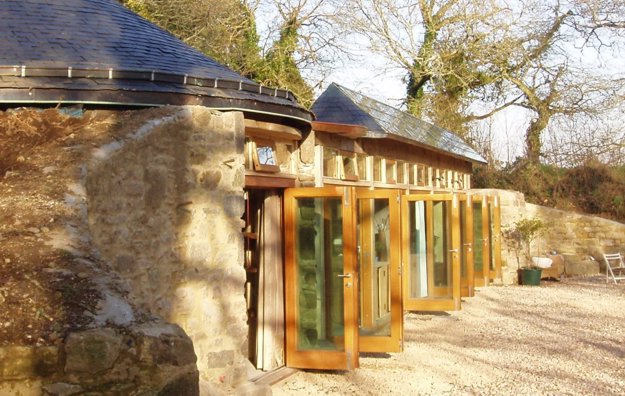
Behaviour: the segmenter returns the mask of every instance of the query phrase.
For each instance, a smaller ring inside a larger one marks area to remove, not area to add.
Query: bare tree
[[[602,117],[591,117],[578,115],[570,117],[561,117],[554,120],[547,130],[544,141],[545,150],[543,156],[546,162],[561,167],[574,167],[593,162],[599,162],[611,165],[625,165],[625,129],[621,127],[620,111],[616,110],[602,115]]]
[[[407,88],[406,103],[408,110],[415,115],[428,117],[437,124],[452,130],[461,135],[466,135],[463,113],[466,109],[468,94],[477,87],[490,82],[490,76],[483,72],[488,70],[483,58],[484,50],[496,35],[493,30],[498,27],[490,23],[502,12],[502,8],[492,0],[422,0],[416,1],[372,0],[352,0],[348,3],[353,10],[345,23],[366,40],[371,51],[382,55],[396,67],[405,71]]]
[[[346,54],[338,43],[345,33],[338,30],[335,21],[341,10],[340,1],[336,0],[122,0],[125,5],[180,38],[185,42],[242,74],[265,85],[292,90],[304,106],[311,106],[315,88],[321,84],[334,65]],[[262,28],[258,29],[256,15],[261,15]]]
[[[609,39],[612,44],[620,31],[605,31],[603,27],[593,26],[593,18],[605,19],[596,8],[598,2],[581,0],[548,2],[528,0],[522,4],[520,9],[510,11],[516,23],[505,30],[497,50],[492,52],[491,72],[495,77],[496,84],[484,88],[495,91],[492,97],[496,98],[494,110],[506,106],[520,106],[529,111],[531,119],[525,134],[526,155],[528,164],[538,164],[541,158],[542,134],[554,119],[561,117],[596,116],[620,104],[619,98],[623,87],[621,79],[597,71],[597,62],[590,62],[582,56],[600,57],[605,45],[602,40]]]
[[[466,137],[470,122],[487,119],[503,109],[518,105],[530,113],[530,120],[525,136],[525,147],[528,164],[537,164],[541,157],[541,135],[555,118],[582,114],[596,115],[619,104],[624,80],[602,72],[596,62],[587,61],[590,56],[598,59],[607,51],[618,51],[622,42],[624,7],[621,0],[525,0],[509,3],[503,0],[484,1],[462,0],[419,0],[415,2],[382,0],[350,0],[355,12],[347,22],[368,42],[370,49],[382,55],[407,74],[407,106],[414,114],[428,116],[436,123]]]
[[[305,106],[310,106],[314,98],[314,90],[319,87],[336,64],[349,53],[341,46],[341,40],[347,33],[340,30],[340,25],[335,23],[341,14],[340,0],[266,0],[261,5],[265,13],[265,18],[268,23],[267,29],[263,36],[262,52],[265,62],[258,75],[258,79],[268,85],[290,88]]]

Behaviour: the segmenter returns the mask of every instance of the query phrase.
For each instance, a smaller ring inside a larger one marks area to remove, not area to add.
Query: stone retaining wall
[[[586,215],[550,208],[525,202],[523,194],[519,192],[500,190],[472,190],[477,192],[482,191],[499,195],[501,206],[502,244],[502,259],[504,284],[514,284],[517,280],[516,268],[526,265],[523,252],[518,252],[514,242],[505,236],[505,230],[510,229],[515,222],[523,218],[538,218],[548,225],[542,236],[538,238],[532,245],[532,254],[544,256],[555,251],[564,257],[564,275],[587,275],[596,274],[605,269],[602,259],[602,253],[625,252],[625,224],[593,216]]]
[[[14,346],[0,348],[0,394],[20,396],[34,395],[117,394],[195,395],[198,391],[198,375],[192,342],[178,326],[157,323],[127,328],[103,327],[69,334],[64,342],[57,346],[28,347]]]

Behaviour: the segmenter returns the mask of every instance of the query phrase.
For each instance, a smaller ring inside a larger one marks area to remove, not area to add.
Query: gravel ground
[[[511,286],[482,288],[471,298],[464,299],[461,311],[446,313],[409,313],[405,315],[404,352],[395,354],[369,354],[360,358],[360,368],[349,372],[301,371],[272,387],[273,395],[436,395],[625,395],[625,284],[606,285],[604,277],[570,278],[559,282],[542,282],[540,287]]]

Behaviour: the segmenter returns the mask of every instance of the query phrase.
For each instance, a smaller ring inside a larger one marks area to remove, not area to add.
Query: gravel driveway
[[[625,395],[625,284],[606,285],[604,277],[564,279],[560,282],[542,282],[540,287],[514,286],[481,288],[474,297],[463,300],[462,311],[446,313],[408,313],[405,317],[405,344],[403,353],[361,355],[359,369],[349,372],[323,372],[301,371],[272,387],[273,395],[475,395]]]

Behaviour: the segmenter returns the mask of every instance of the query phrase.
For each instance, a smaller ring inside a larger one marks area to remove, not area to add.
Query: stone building
[[[0,255],[2,280],[0,394],[71,394],[85,392],[128,394],[198,394],[198,377],[206,387],[230,389],[247,384],[247,312],[244,292],[245,278],[242,229],[245,183],[244,154],[245,130],[302,133],[310,130],[311,113],[300,106],[290,92],[261,86],[210,59],[112,0],[1,1],[0,102],[2,108],[0,178]]]
[[[357,368],[359,352],[400,351],[403,310],[460,310],[461,296],[472,296],[474,288],[501,277],[497,194],[470,193],[472,165],[485,161],[457,136],[346,88],[334,84],[317,100],[312,112],[301,107],[289,91],[263,87],[208,58],[111,0],[6,0],[1,2],[0,83],[0,212],[0,278],[5,282],[0,294],[0,394],[182,394],[263,392],[262,375],[285,366],[327,369]]]

